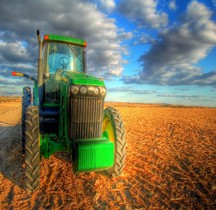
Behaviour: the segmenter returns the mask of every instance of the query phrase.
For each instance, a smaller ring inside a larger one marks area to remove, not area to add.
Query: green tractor
[[[112,107],[107,107],[104,111],[104,100],[107,91],[103,80],[86,74],[86,43],[84,40],[75,38],[50,34],[45,36],[42,41],[39,31],[37,29],[37,36],[39,45],[38,74],[37,80],[25,74],[18,72],[12,72],[12,76],[20,76],[25,77],[34,81],[34,87],[32,93],[30,87],[27,86],[23,88],[22,105],[22,151],[25,155],[26,190],[31,191],[35,191],[40,185],[40,161],[42,157],[48,158],[56,152],[66,152],[70,154],[74,173],[97,171],[105,171],[108,175],[116,177],[121,174],[125,164],[126,151],[125,153],[126,142],[124,126],[119,111]]]

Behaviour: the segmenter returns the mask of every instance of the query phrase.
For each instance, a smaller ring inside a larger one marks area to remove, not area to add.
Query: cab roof
[[[84,40],[76,38],[66,36],[58,35],[50,34],[46,34],[45,36],[44,34],[44,38],[43,42],[47,42],[51,41],[58,42],[65,42],[70,43],[76,45],[78,45],[82,47],[86,47],[87,46],[87,42]]]

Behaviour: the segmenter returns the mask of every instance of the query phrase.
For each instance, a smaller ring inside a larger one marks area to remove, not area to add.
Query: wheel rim
[[[107,132],[109,137],[109,139],[111,142],[115,142],[115,135],[112,122],[111,121],[109,118],[105,118],[103,122],[102,129],[103,132]]]

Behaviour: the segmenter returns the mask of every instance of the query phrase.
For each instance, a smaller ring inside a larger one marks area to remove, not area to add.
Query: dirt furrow
[[[215,154],[216,126],[215,121],[216,109],[182,108],[176,108],[134,104],[113,104],[121,111],[124,122],[127,135],[127,154],[126,165],[123,175],[117,178],[111,178],[107,176],[103,172],[97,173],[87,173],[73,174],[70,157],[66,154],[60,153],[56,153],[48,159],[42,159],[41,164],[41,185],[38,191],[28,194],[24,188],[24,182],[25,178],[24,173],[24,158],[21,154],[20,137],[20,124],[21,110],[20,105],[13,105],[0,108],[6,113],[0,115],[0,209],[11,209],[104,209],[212,209],[216,208],[216,180],[215,175],[216,169],[215,164],[216,158]]]

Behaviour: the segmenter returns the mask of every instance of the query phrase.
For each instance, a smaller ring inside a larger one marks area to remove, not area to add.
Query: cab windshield
[[[64,44],[60,43],[46,43],[43,53],[44,53],[44,63],[46,71],[50,73],[50,74],[54,74],[57,70],[62,70],[75,71],[84,72],[83,53],[83,48],[81,47],[75,46],[68,43]]]

